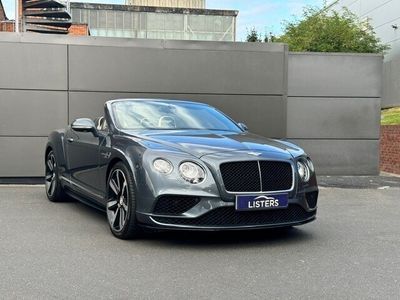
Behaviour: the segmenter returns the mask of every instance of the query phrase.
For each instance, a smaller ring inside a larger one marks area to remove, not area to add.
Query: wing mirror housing
[[[94,122],[93,121],[93,120],[86,118],[79,118],[81,119],[77,119],[72,123],[71,127],[74,131],[81,132],[92,132],[96,137],[97,135],[97,130]]]
[[[248,130],[248,128],[246,124],[242,123],[238,123],[238,126],[245,132],[249,131]]]

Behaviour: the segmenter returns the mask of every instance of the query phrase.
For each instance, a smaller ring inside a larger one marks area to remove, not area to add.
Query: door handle
[[[72,138],[67,138],[67,141],[70,143],[74,142],[74,139]]]

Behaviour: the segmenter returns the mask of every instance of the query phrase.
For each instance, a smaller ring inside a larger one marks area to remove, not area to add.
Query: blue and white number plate
[[[288,208],[288,194],[276,194],[274,195],[270,194],[267,195],[240,195],[236,196],[236,210],[239,211],[267,210],[282,208]]]

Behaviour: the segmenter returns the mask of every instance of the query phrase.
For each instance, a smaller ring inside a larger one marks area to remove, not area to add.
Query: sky
[[[285,20],[292,20],[301,15],[303,6],[311,6],[322,7],[324,0],[206,0],[207,8],[212,9],[230,9],[239,11],[239,15],[237,21],[237,41],[244,41],[249,30],[254,27],[259,32],[263,34],[272,32],[275,35],[279,35],[282,31],[282,22]],[[14,19],[14,0],[2,0],[4,8],[9,19]],[[89,2],[104,3],[123,4],[125,0],[82,0],[81,2]]]

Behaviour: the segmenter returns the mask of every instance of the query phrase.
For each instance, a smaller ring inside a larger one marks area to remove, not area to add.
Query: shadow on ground
[[[238,247],[248,245],[260,246],[262,244],[270,245],[279,244],[290,244],[307,241],[313,239],[312,234],[301,227],[291,227],[287,228],[263,229],[252,230],[218,231],[162,231],[146,230],[145,234],[140,239],[127,241],[128,242],[137,242],[149,244],[157,244],[159,247],[163,245],[170,247],[200,247],[205,248],[226,247],[230,248],[233,246]],[[101,223],[108,226],[105,213],[88,206],[79,202],[70,202],[61,204],[66,208],[70,207],[78,211],[82,218],[85,218],[97,223]],[[105,233],[111,235],[111,232],[107,230]]]
[[[207,249],[240,247],[257,246],[263,245],[274,246],[275,244],[280,246],[298,243],[303,243],[313,239],[313,235],[305,230],[297,228],[285,228],[283,229],[254,230],[234,231],[208,232],[192,232],[184,231],[156,232],[150,233],[143,239],[148,243],[155,243],[159,246],[164,245],[171,247],[188,248],[194,247]]]

